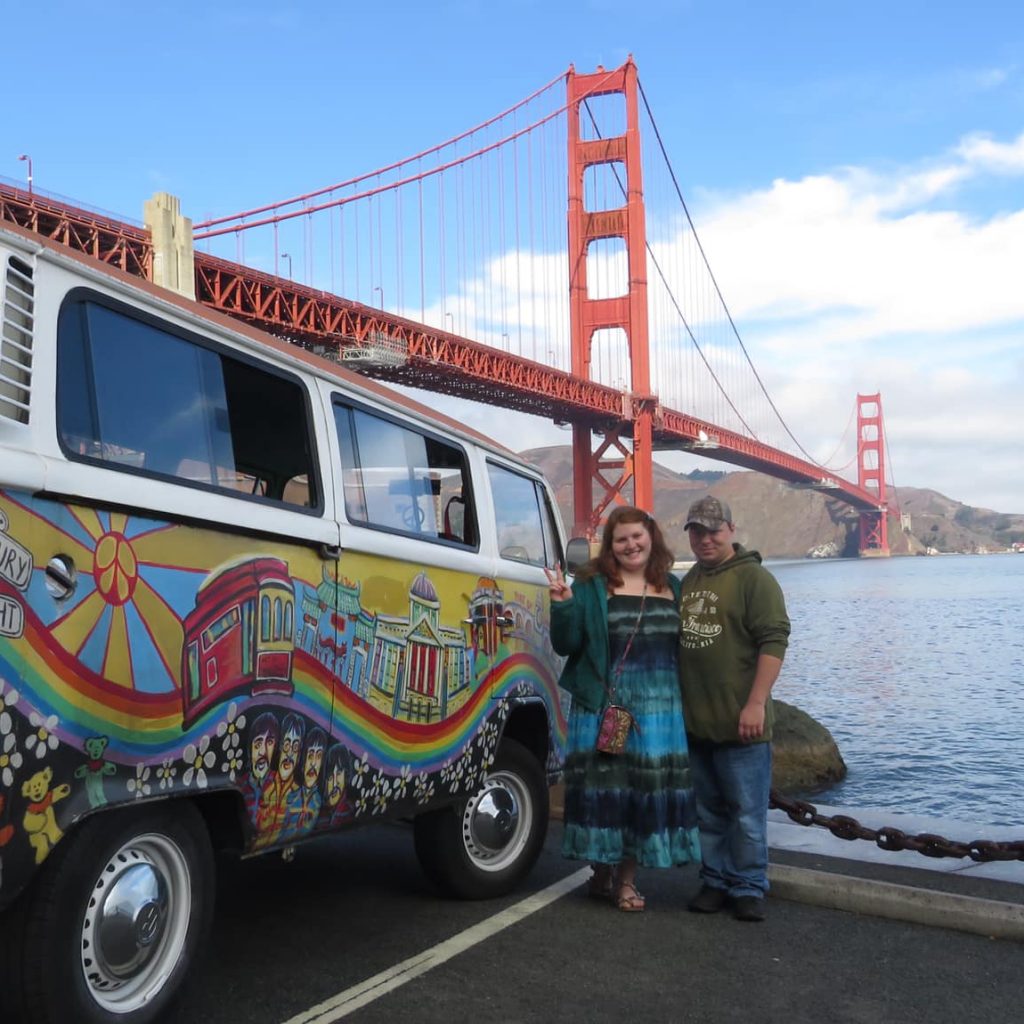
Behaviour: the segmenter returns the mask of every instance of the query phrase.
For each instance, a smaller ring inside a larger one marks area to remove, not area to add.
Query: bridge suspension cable
[[[705,354],[680,305],[672,287],[649,241],[645,241],[647,255],[665,287],[669,297],[690,340],[719,391],[739,421],[747,430],[751,437],[757,436],[731,398]],[[618,167],[612,167],[612,173],[623,198],[627,197],[627,190]],[[583,106],[587,111],[591,126],[597,137],[601,138],[600,129],[588,103],[584,102]],[[643,94],[642,87],[638,85],[641,95]]]
[[[267,204],[242,212],[210,219],[194,224],[196,231],[201,232],[209,228],[242,220],[255,215],[277,210],[300,203],[304,203],[319,196],[329,194],[342,188],[350,187],[422,160],[481,132],[489,128],[527,105],[565,79],[564,72],[504,111],[461,133],[416,154],[370,172],[287,199]],[[251,227],[255,225],[247,224],[241,227]],[[207,237],[200,233],[195,237]],[[308,212],[305,208],[299,214]],[[473,154],[462,159],[470,159]]]
[[[883,440],[885,452],[886,466],[888,473],[888,485],[892,490],[892,497],[897,515],[902,520],[903,515],[898,493],[895,482],[895,476],[892,463],[891,452],[888,441],[888,436],[887,431],[883,430]]]
[[[857,404],[855,401],[851,406],[850,415],[838,442],[834,450],[828,458],[821,460],[820,464],[825,468],[827,468],[836,473],[840,473],[854,463],[856,459],[856,446],[854,446],[854,452],[844,465],[840,466],[831,465],[847,440],[847,435],[850,430],[857,412]]]
[[[527,355],[553,366],[563,362],[565,309],[563,300],[532,279],[539,233],[544,253],[561,232],[547,221],[564,193],[557,185],[546,190],[542,168],[552,155],[538,162],[536,152],[556,144],[543,133],[558,122],[569,104],[560,100],[537,117],[533,106],[563,80],[563,74],[491,118],[439,144],[374,171],[288,199],[197,223],[195,233],[197,242],[273,225],[275,269],[279,258],[278,227],[301,218],[305,278],[313,277],[313,214],[338,210],[338,235],[344,234],[344,207],[364,207],[347,225],[353,244],[335,238],[335,215],[329,221],[332,291],[336,264],[340,262],[344,279],[346,250],[356,275],[356,289],[371,305],[402,310],[409,282],[419,281],[419,319],[431,320],[429,293],[433,285],[440,294],[433,320],[445,328],[510,349],[513,335],[522,351],[524,319],[533,332]],[[693,267],[669,267],[663,258],[676,259],[672,248],[661,254],[649,239],[645,241],[648,260],[667,302],[707,376],[708,386],[743,433],[755,440],[773,443],[751,420],[748,401],[734,393],[745,380],[731,369],[727,349],[710,337],[719,367],[714,364],[692,320],[708,324],[713,316],[710,303],[696,294],[688,313],[675,286],[679,279],[694,279]],[[800,443],[781,414],[751,358],[714,275],[642,84],[638,92],[714,298],[755,386],[790,442],[813,465],[819,464]],[[614,339],[595,347],[595,380],[624,388],[622,358],[615,359],[616,347],[625,344]],[[685,379],[692,395],[689,402],[663,388],[661,399],[678,408],[694,408],[700,391],[692,373],[670,372],[664,381],[676,387]],[[601,75],[583,98],[596,138],[603,137],[590,105],[614,73]],[[431,249],[424,235],[429,180],[438,179],[432,200],[436,246]],[[418,240],[409,248],[402,243],[407,218],[417,225]],[[384,242],[384,201],[391,194],[388,220],[395,233],[391,243]],[[612,172],[620,197],[626,192],[622,176],[613,163]],[[670,342],[661,363],[678,358]],[[541,212],[538,232],[536,183],[540,182]],[[532,274],[524,292],[524,262]],[[607,269],[615,262],[614,254],[602,260]],[[705,418],[725,424],[713,410]],[[386,282],[386,262],[395,280]],[[538,325],[538,301],[544,306]]]
[[[818,460],[808,453],[794,435],[775,404],[753,362],[739,332],[713,272],[679,185],[676,174],[669,157],[642,84],[638,84],[639,92],[677,196],[681,205],[713,287],[735,338],[752,373],[765,398],[785,432],[799,450],[810,462],[818,464]],[[704,355],[687,324],[687,330],[703,359]],[[720,385],[717,378],[712,371],[716,384]],[[735,407],[730,400],[730,406]]]

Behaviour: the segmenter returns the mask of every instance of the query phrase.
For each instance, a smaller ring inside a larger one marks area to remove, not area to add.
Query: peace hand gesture
[[[545,573],[549,582],[549,593],[552,601],[559,602],[567,600],[572,597],[572,593],[570,585],[566,582],[560,566],[556,566],[553,570],[545,567]]]

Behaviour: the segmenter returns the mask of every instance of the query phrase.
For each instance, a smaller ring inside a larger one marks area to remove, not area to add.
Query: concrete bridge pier
[[[195,283],[194,250],[191,218],[181,216],[179,198],[164,192],[157,192],[144,205],[144,225],[151,231],[153,248],[152,269],[152,283],[176,292],[191,299],[195,299]]]

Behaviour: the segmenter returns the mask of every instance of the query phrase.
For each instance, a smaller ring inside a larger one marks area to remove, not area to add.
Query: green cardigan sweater
[[[605,578],[599,575],[573,582],[571,599],[560,602],[551,601],[551,640],[554,650],[568,659],[560,676],[559,685],[571,694],[575,703],[588,711],[598,712],[606,702],[605,682],[610,681],[610,661],[608,627],[608,598]],[[669,575],[668,581],[677,605],[680,597],[680,583],[676,577]]]

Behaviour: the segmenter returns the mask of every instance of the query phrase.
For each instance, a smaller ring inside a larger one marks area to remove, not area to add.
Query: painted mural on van
[[[348,552],[328,563],[313,549],[0,491],[0,895],[5,903],[78,818],[106,805],[228,787],[243,794],[251,849],[271,848],[374,817],[414,814],[443,798],[477,789],[493,764],[504,720],[518,699],[543,700],[552,729],[550,762],[557,765],[564,744],[565,720],[553,672],[543,589],[480,577],[468,588],[465,574]]]

